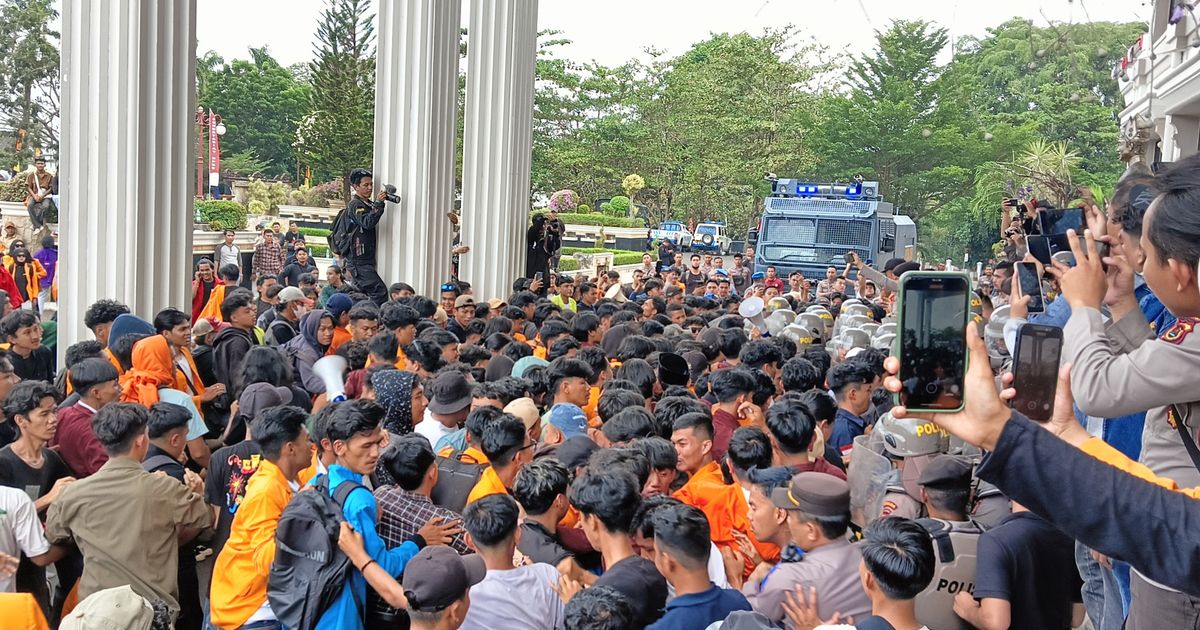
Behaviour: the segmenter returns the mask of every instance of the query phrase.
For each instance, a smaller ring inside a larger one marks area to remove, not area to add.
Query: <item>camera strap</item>
[[[1174,403],[1167,407],[1168,423],[1175,427],[1181,438],[1184,446],[1194,466],[1200,471],[1200,448],[1183,421],[1183,417],[1178,408]]]

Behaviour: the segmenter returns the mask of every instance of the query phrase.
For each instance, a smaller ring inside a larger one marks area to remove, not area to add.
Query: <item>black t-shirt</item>
[[[50,492],[56,482],[60,479],[72,476],[72,472],[58,454],[48,448],[43,447],[42,452],[44,460],[41,468],[32,468],[12,450],[12,445],[0,449],[0,485],[14,488],[24,491],[32,500],[36,500]]]
[[[23,380],[35,380],[47,382],[53,382],[56,374],[56,359],[54,353],[48,348],[44,346],[39,346],[26,359],[10,349],[7,354],[14,367],[14,373]]]
[[[1043,519],[1030,512],[1018,512],[1006,517],[995,527],[983,533],[979,538],[974,595],[976,599],[993,598],[1005,600],[1011,603],[1011,628],[1071,629],[1072,604],[1081,601],[1080,592],[1082,584],[1074,559],[1074,541]]]
[[[0,447],[4,447],[16,441],[19,437],[19,431],[14,422],[7,420],[0,419]]]
[[[214,552],[219,552],[228,538],[232,521],[239,505],[244,498],[248,481],[257,470],[261,461],[262,450],[256,442],[248,440],[216,450],[212,455],[206,481],[205,498],[208,503],[219,508],[215,537],[213,543]]]
[[[634,628],[642,628],[656,621],[662,614],[668,594],[666,579],[657,571],[654,563],[638,555],[634,555],[619,561],[607,569],[593,586],[605,586],[613,589],[625,596],[634,607],[635,617]]]
[[[703,286],[707,283],[708,277],[705,273],[698,271],[694,274],[690,267],[683,273],[681,280],[685,283],[686,293],[690,295],[698,288]]]
[[[555,566],[564,559],[572,557],[572,553],[562,545],[555,535],[540,524],[526,519],[521,526],[522,530],[518,548],[520,552],[535,562],[548,564]]]

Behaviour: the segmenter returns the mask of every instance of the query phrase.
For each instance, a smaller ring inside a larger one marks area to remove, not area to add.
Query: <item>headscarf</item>
[[[158,389],[175,385],[175,367],[168,341],[163,335],[153,335],[137,342],[132,351],[132,368],[121,376],[120,380],[122,391],[121,401],[139,403],[148,407],[159,401]]]
[[[117,341],[126,336],[132,334],[154,335],[155,330],[152,324],[134,315],[127,313],[123,313],[114,320],[110,328],[108,344],[104,351],[107,359],[117,368],[119,375],[123,375],[125,371],[122,365],[112,350]]]
[[[332,318],[332,315],[321,309],[316,309],[305,315],[301,321],[300,326],[300,332],[305,342],[317,352],[318,356],[323,356],[326,352],[329,346],[321,345],[317,339],[317,333],[322,319],[328,317]]]
[[[412,396],[417,377],[415,372],[389,369],[377,372],[369,376],[374,390],[376,402],[385,409],[383,428],[393,434],[404,435],[412,432],[415,420],[412,416]]]

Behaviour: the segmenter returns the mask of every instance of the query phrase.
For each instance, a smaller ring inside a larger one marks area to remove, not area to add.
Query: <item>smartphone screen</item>
[[[955,274],[910,276],[902,280],[900,322],[901,326],[900,377],[903,385],[899,401],[911,410],[947,411],[960,409],[963,404],[963,382],[966,366],[965,324],[968,307],[969,282],[965,277]]]
[[[1044,265],[1050,265],[1052,260],[1052,253],[1048,237],[1039,235],[1029,235],[1026,239],[1028,251],[1036,259]]]
[[[1011,403],[1012,407],[1034,420],[1044,422],[1050,419],[1053,409],[1063,337],[1061,329],[1045,325],[1023,324],[1018,334],[1013,365],[1015,397]]]
[[[1043,209],[1039,211],[1038,216],[1039,225],[1041,233],[1045,235],[1065,234],[1067,230],[1073,229],[1081,234],[1084,226],[1082,209],[1076,208],[1068,208],[1066,209]]]
[[[1030,297],[1028,312],[1033,313],[1044,313],[1044,298],[1042,293],[1040,280],[1038,276],[1036,265],[1032,263],[1019,262],[1015,265],[1021,293]]]

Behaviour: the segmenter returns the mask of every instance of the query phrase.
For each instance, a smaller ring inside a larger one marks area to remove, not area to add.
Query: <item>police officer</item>
[[[953,613],[954,596],[961,591],[972,592],[974,587],[977,543],[982,529],[967,516],[972,489],[973,464],[969,458],[951,455],[937,455],[930,460],[919,476],[920,497],[930,517],[916,521],[930,533],[933,540],[936,559],[934,576],[928,587],[915,598],[916,614],[919,621],[931,628],[969,630],[972,626]]]
[[[889,411],[882,415],[876,425],[875,431],[880,433],[885,453],[892,462],[894,470],[888,479],[887,486],[879,513],[879,518],[893,516],[915,519],[924,516],[924,508],[919,498],[920,492],[917,481],[922,471],[932,456],[942,453],[948,441],[948,435],[936,425],[930,422],[913,418],[895,419]]]

